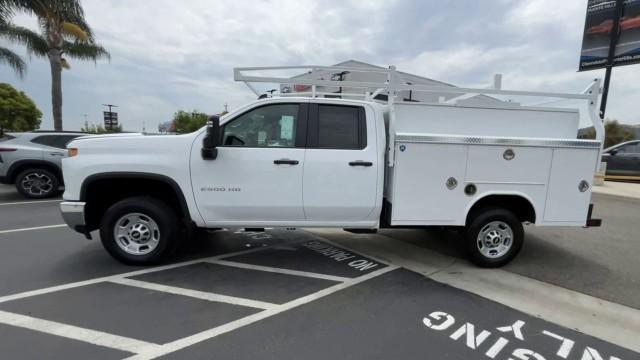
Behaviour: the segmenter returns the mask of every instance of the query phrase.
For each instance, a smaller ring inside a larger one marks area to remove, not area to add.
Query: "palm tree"
[[[21,79],[23,77],[26,70],[26,64],[22,58],[14,52],[7,48],[0,47],[0,63],[5,63],[9,65],[18,75]],[[13,15],[11,7],[9,5],[10,0],[0,0],[0,34],[5,31],[6,28],[11,26],[9,22],[9,17]]]
[[[62,91],[61,76],[63,67],[69,70],[70,66],[65,57],[96,61],[101,58],[110,59],[110,54],[100,45],[96,43],[91,30],[84,17],[84,12],[78,0],[0,0],[5,2],[7,8],[14,11],[35,15],[38,19],[41,34],[26,28],[17,26],[6,26],[0,35],[14,42],[25,45],[29,54],[49,59],[52,80],[51,85],[54,129],[58,131],[62,130]]]

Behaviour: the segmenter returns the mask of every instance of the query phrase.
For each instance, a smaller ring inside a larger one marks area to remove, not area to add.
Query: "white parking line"
[[[46,229],[64,227],[68,225],[64,224],[57,224],[55,225],[51,225],[35,227],[24,228],[5,230],[0,230],[0,234],[10,233],[26,231]]]
[[[220,265],[228,266],[246,269],[290,275],[307,277],[333,281],[338,282],[343,282],[348,280],[351,278],[336,276],[328,275],[310,272],[263,266],[236,262],[224,260],[217,260],[213,259],[205,261],[207,262]]]
[[[147,349],[127,359],[131,360],[150,359],[157,358],[203,341],[208,340],[217,336],[237,329],[283,312],[321,298],[384,274],[398,268],[397,266],[389,266],[356,278],[351,279],[324,289],[312,294],[296,299],[284,304],[275,307],[231,322],[166,344],[156,347]]]
[[[221,302],[236,305],[256,308],[265,310],[275,308],[277,304],[249,299],[230,296],[220,294],[212,293],[189,289],[164,285],[131,279],[123,278],[110,280],[109,282],[124,285],[152,290],[185,296],[216,302]]]
[[[219,259],[270,249],[271,246],[266,246],[173,264],[140,270],[71,283],[0,297],[0,303],[31,297],[94,284],[108,282],[160,291],[214,301],[218,301],[256,308],[265,309],[257,313],[205,331],[162,345],[151,343],[98,331],[8,312],[0,311],[0,323],[21,327],[59,336],[134,353],[133,358],[149,359],[164,355],[239,328],[329,295],[399,268],[392,265],[355,278],[345,278],[308,272],[237,263]],[[181,267],[202,262],[209,262],[227,266],[241,267],[255,270],[273,272],[339,281],[339,283],[314,293],[283,304],[275,304],[253,300],[151,283],[126,278],[149,273]],[[66,226],[64,225],[55,225],[48,227]]]
[[[25,205],[29,204],[46,203],[57,202],[61,202],[64,200],[41,200],[37,201],[30,201],[14,202],[0,203],[0,206],[17,205]]]
[[[0,323],[14,326],[49,334],[77,340],[96,345],[103,346],[136,354],[150,351],[159,347],[160,345],[98,331],[74,326],[13,313],[0,311]]]
[[[202,262],[211,259],[216,259],[230,254],[221,254],[213,257],[201,258],[183,262],[139,270],[91,279],[77,282],[58,285],[46,288],[38,289],[0,297],[0,303],[11,301],[24,298],[65,290],[83,286],[91,285],[127,277],[131,277],[148,273],[175,268]],[[263,250],[269,248],[268,245],[267,247],[263,247],[239,251],[231,254],[240,255]]]

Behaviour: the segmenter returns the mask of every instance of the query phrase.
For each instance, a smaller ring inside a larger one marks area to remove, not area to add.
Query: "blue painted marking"
[[[404,145],[400,145],[399,149],[400,149],[401,152],[404,152],[406,150],[406,146]]]

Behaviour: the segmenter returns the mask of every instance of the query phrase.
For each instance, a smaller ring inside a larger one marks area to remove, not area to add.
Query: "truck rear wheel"
[[[132,197],[117,202],[107,210],[102,219],[100,229],[100,235],[103,246],[113,257],[124,263],[132,265],[145,265],[158,263],[167,258],[175,249],[178,242],[179,226],[178,217],[173,209],[163,202],[150,197]]]
[[[522,224],[516,216],[511,212],[505,209],[499,208],[484,208],[473,213],[465,230],[466,245],[472,261],[477,265],[481,267],[491,268],[503,266],[511,261],[519,252],[522,246],[524,238],[524,232]]]

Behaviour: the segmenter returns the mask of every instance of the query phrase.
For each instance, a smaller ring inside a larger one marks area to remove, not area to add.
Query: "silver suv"
[[[36,131],[21,133],[6,133],[0,140],[0,183],[9,184],[15,184],[18,191],[24,196],[30,198],[44,198],[54,196],[59,193],[60,188],[63,184],[61,168],[61,159],[67,156],[66,144],[76,138],[88,134],[76,132],[59,132]]]

